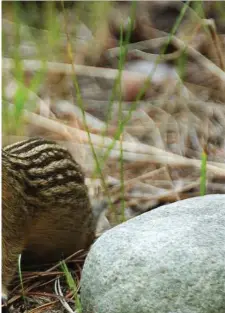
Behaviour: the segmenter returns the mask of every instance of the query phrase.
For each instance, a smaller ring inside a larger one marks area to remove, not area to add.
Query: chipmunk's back
[[[4,147],[2,151],[2,196],[3,208],[2,212],[3,230],[3,283],[7,285],[16,269],[17,257],[23,251],[22,259],[28,260],[33,263],[56,261],[73,253],[78,250],[88,248],[94,240],[96,222],[93,216],[89,201],[87,188],[84,183],[84,176],[79,165],[73,159],[69,152],[64,148],[52,141],[38,138],[33,138]]]
[[[11,176],[21,184],[21,189],[25,193],[27,200],[33,203],[44,204],[44,205],[57,201],[59,203],[74,203],[74,197],[73,192],[75,192],[78,199],[87,201],[86,198],[86,189],[84,186],[84,176],[79,165],[74,160],[67,150],[54,142],[38,138],[32,139],[13,144],[4,148],[2,154],[4,167]]]

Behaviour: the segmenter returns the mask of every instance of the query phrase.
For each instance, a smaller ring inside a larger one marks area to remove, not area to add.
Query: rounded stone
[[[181,201],[168,205],[163,206],[132,219],[104,233],[93,245],[84,264],[81,281],[81,302],[84,313],[225,313],[225,195],[209,195]]]

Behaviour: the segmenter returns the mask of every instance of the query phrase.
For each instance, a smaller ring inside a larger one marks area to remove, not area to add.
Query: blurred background
[[[105,214],[99,226],[99,233],[107,228],[164,204],[195,196],[216,193],[225,193],[225,47],[225,1],[2,1],[2,146],[33,136],[39,136],[52,139],[67,147],[73,156],[81,165],[84,171],[93,207],[105,206]]]
[[[201,192],[201,178],[202,156],[207,157],[209,167],[205,184],[205,193],[224,193],[224,124],[225,80],[224,65],[225,24],[224,19],[225,5],[223,1],[134,1],[116,2],[42,1],[2,1],[3,46],[2,55],[2,73],[3,145],[32,136],[40,136],[56,140],[67,146],[77,161],[82,165],[87,177],[87,183],[96,187],[102,199],[106,195],[118,208],[118,215],[122,214],[120,210],[122,204],[124,219],[164,203],[197,195]],[[97,195],[92,189],[91,194]]]
[[[164,203],[197,195],[201,192],[201,177],[202,155],[207,156],[208,169],[205,193],[224,193],[224,164],[224,127],[225,78],[224,67],[225,21],[225,3],[218,1],[124,1],[107,2],[99,1],[2,1],[2,25],[3,29],[2,72],[3,145],[32,136],[40,136],[57,140],[67,147],[82,166],[87,176],[87,183],[91,185],[101,198],[107,196],[118,208],[118,215],[122,214],[120,210],[122,205],[124,218],[128,218]],[[91,194],[97,195],[92,189]]]

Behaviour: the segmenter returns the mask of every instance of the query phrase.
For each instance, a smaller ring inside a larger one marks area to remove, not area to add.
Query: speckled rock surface
[[[225,313],[225,195],[211,195],[181,201],[157,209],[137,217],[108,231],[99,238],[93,246],[86,260],[82,274],[81,287],[81,300],[84,313]]]

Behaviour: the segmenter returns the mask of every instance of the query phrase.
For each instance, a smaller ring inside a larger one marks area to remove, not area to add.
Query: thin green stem
[[[105,192],[109,202],[109,206],[111,207],[113,206],[104,176],[96,153],[92,142],[89,130],[86,119],[86,116],[84,108],[81,94],[78,82],[77,80],[75,66],[73,60],[72,46],[71,43],[68,28],[66,14],[64,6],[64,2],[61,0],[64,15],[65,29],[66,34],[67,38],[68,50],[68,55],[70,59],[73,71],[73,82],[75,87],[76,93],[76,97],[77,103],[82,113],[82,119],[85,130],[87,133],[88,139],[95,162],[97,170],[100,176],[103,186]]]
[[[203,196],[206,194],[206,190],[207,174],[207,155],[206,151],[204,151],[202,152],[201,163],[201,169],[200,186],[200,195]]]
[[[156,60],[155,65],[153,69],[145,83],[143,87],[138,94],[136,99],[131,106],[130,110],[128,111],[128,115],[124,119],[116,133],[111,144],[109,145],[107,150],[103,158],[103,162],[104,162],[108,159],[110,152],[113,148],[115,146],[116,142],[120,137],[126,125],[130,120],[132,115],[136,108],[138,103],[146,91],[151,82],[152,77],[156,69],[156,68],[160,61],[167,48],[179,26],[189,5],[189,1],[187,1],[184,5],[181,11],[179,16],[176,21],[175,25],[174,25],[172,30],[168,37],[168,39],[161,52]]]

